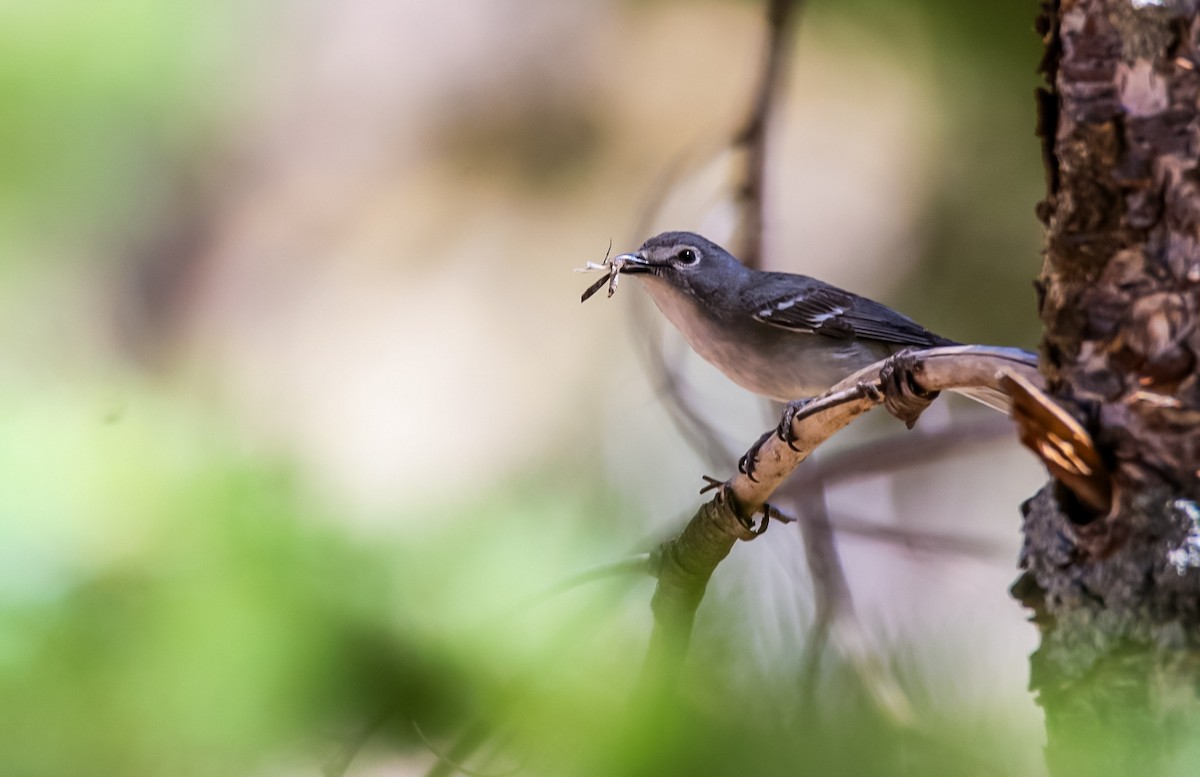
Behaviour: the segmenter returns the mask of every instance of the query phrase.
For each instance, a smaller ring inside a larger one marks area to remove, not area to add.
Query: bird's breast
[[[748,315],[743,321],[714,315],[703,309],[700,303],[659,278],[652,276],[638,276],[661,312],[682,335],[694,351],[740,386],[756,394],[781,401],[787,401],[817,395],[847,376],[887,355],[890,350],[872,347],[873,343],[850,339],[840,339],[783,329],[758,322]]]

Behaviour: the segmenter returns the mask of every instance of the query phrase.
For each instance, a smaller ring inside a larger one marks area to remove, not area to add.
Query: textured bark
[[[1035,610],[1043,642],[1032,658],[1032,682],[1046,711],[1051,766],[1063,773],[1099,769],[1103,774],[1143,765],[1149,751],[1169,760],[1175,750],[1171,737],[1195,728],[1200,651],[1200,480],[1200,386],[1196,360],[1200,349],[1200,178],[1196,159],[1200,141],[1200,28],[1195,1],[1063,0],[1044,3],[1040,26],[1047,46],[1042,68],[1048,82],[1038,99],[1048,192],[1037,213],[1047,228],[1045,262],[1037,287],[1044,330],[1041,365],[1049,393],[1084,425],[1111,472],[1114,501],[1110,512],[1101,515],[1055,483],[1025,504],[1024,575],[1013,592]],[[1117,720],[1146,746],[1133,755],[1104,725]]]

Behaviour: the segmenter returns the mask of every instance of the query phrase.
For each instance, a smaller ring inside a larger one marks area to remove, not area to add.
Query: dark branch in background
[[[834,538],[829,519],[824,483],[818,480],[801,489],[788,488],[794,503],[804,518],[800,525],[809,574],[813,582],[814,615],[805,649],[804,665],[801,677],[801,692],[806,708],[815,708],[820,665],[836,611],[854,612],[850,592],[834,542]]]
[[[741,180],[736,183],[735,196],[739,212],[735,254],[749,267],[758,269],[762,267],[763,254],[762,250],[765,219],[765,201],[764,192],[767,164],[767,134],[790,61],[802,0],[768,0],[768,47],[758,89],[747,120],[735,136],[732,145],[747,152]]]
[[[881,542],[916,552],[940,554],[953,554],[981,559],[1009,558],[1006,547],[983,538],[974,538],[956,533],[945,533],[903,526],[888,525],[864,518],[840,515],[829,519],[829,526],[836,533],[849,535],[870,541]],[[797,522],[803,524],[811,516],[801,516]]]
[[[821,658],[831,635],[875,704],[895,724],[909,724],[913,717],[910,703],[898,684],[871,649],[855,612],[852,594],[835,542],[833,528],[829,518],[824,484],[819,482],[799,488],[790,480],[786,487],[786,495],[792,499],[804,516],[800,524],[809,572],[813,585],[815,616],[806,646],[801,691],[807,708],[815,708]]]

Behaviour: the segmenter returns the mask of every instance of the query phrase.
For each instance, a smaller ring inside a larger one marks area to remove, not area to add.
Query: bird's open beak
[[[614,265],[618,265],[620,273],[625,274],[654,273],[657,268],[637,253],[620,254],[612,260]]]

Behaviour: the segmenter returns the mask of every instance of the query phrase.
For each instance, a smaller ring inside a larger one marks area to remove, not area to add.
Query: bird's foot
[[[924,411],[938,396],[939,392],[930,392],[922,388],[916,377],[924,368],[911,350],[906,349],[890,357],[880,371],[880,386],[883,396],[883,403],[888,412],[903,421],[910,430]]]
[[[738,471],[748,477],[751,481],[758,482],[754,475],[757,464],[759,453],[763,445],[775,434],[777,430],[772,430],[765,433],[761,436],[752,444],[748,450],[738,461]]]
[[[739,472],[745,474],[753,481],[757,482],[754,473],[761,448],[772,436],[776,436],[795,452],[800,452],[794,444],[797,438],[793,430],[793,423],[797,415],[811,402],[813,398],[807,398],[788,402],[785,406],[779,423],[776,428],[762,435],[739,460],[738,465]]]
[[[776,430],[777,435],[792,451],[799,452],[793,443],[797,440],[793,427],[796,416],[811,402],[812,398],[796,400],[787,403],[782,413],[780,422]]]

